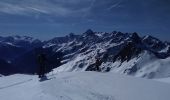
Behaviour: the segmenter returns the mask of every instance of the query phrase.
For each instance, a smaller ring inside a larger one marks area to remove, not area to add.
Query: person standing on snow
[[[39,67],[39,71],[38,72],[39,78],[41,78],[45,76],[46,68],[46,63],[47,59],[45,54],[43,53],[42,53],[38,55],[38,59]]]
[[[102,61],[98,58],[96,58],[95,67],[96,71],[101,71],[100,66],[102,63]]]

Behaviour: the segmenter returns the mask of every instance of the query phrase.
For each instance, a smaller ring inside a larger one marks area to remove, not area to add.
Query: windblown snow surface
[[[170,84],[157,81],[153,80],[138,78],[127,76],[115,74],[111,72],[107,73],[91,72],[62,72],[64,73],[59,73],[52,75],[51,72],[48,76],[48,80],[40,82],[36,75],[22,75],[18,74],[5,77],[0,77],[0,99],[3,100],[169,100],[170,98]]]

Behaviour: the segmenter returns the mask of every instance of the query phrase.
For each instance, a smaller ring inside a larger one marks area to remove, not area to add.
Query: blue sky
[[[137,32],[143,35],[152,35],[157,37],[162,40],[166,40],[170,41],[170,0],[0,0],[0,35],[24,35],[33,36],[37,38],[44,39],[49,39],[53,37],[59,36],[63,36],[71,32],[79,34],[85,31],[90,28],[96,31],[102,31],[111,32],[115,30],[125,32]]]

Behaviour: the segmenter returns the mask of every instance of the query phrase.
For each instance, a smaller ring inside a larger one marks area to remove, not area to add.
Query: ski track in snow
[[[30,79],[20,82],[9,85],[1,87],[0,86],[0,90],[8,88],[19,85],[23,84],[32,80],[33,79]]]

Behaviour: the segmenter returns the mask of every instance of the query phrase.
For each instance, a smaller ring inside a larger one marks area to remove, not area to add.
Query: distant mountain
[[[40,40],[31,38],[32,37],[22,36],[24,37],[18,36],[10,36],[6,37],[0,37],[0,53],[1,57],[0,58],[2,58],[8,60],[12,60],[25,53],[28,52],[28,51],[40,46],[44,45],[43,44]]]
[[[37,39],[33,39],[32,37],[22,36],[10,36],[6,37],[0,37],[0,59],[3,59],[0,62],[2,62],[0,66],[0,70],[1,70],[0,74],[4,74],[3,72],[10,74],[14,73],[18,73],[20,72],[19,70],[19,66],[15,64],[17,60],[18,59],[22,59],[24,58],[20,58],[24,55],[29,53],[27,52],[33,51],[35,48],[40,47],[43,45],[43,41],[42,43],[41,41]],[[28,63],[25,63],[25,67],[27,64]],[[10,64],[8,63],[6,62],[10,62]],[[24,67],[21,69],[25,69]],[[23,61],[22,63],[24,63]],[[32,63],[31,61],[30,63]]]
[[[22,37],[18,36],[12,37],[5,37],[7,38],[0,37],[1,45],[5,45],[7,47],[1,46],[0,51],[4,49],[4,51],[11,50],[3,54],[7,55],[11,53],[16,56],[5,58],[7,56],[1,57],[7,60],[10,58],[14,58],[12,64],[17,68],[19,68],[19,72],[28,73],[35,73],[37,65],[36,64],[36,57],[41,51],[36,49],[42,46],[43,50],[47,55],[49,60],[49,66],[53,68],[58,67],[58,68],[54,69],[59,72],[66,71],[93,71],[110,72],[114,72],[118,73],[131,75],[139,77],[154,78],[162,77],[166,77],[170,76],[170,67],[169,69],[170,61],[170,43],[166,42],[163,42],[156,38],[151,36],[147,36],[141,37],[136,32],[132,33],[124,33],[115,31],[110,33],[104,32],[95,32],[90,29],[80,35],[76,35],[72,33],[64,37],[56,37],[50,40],[43,42],[33,38],[29,37]],[[60,67],[57,63],[59,57],[62,65]],[[12,51],[16,50],[18,52],[13,52]],[[0,52],[2,54],[4,52]]]

